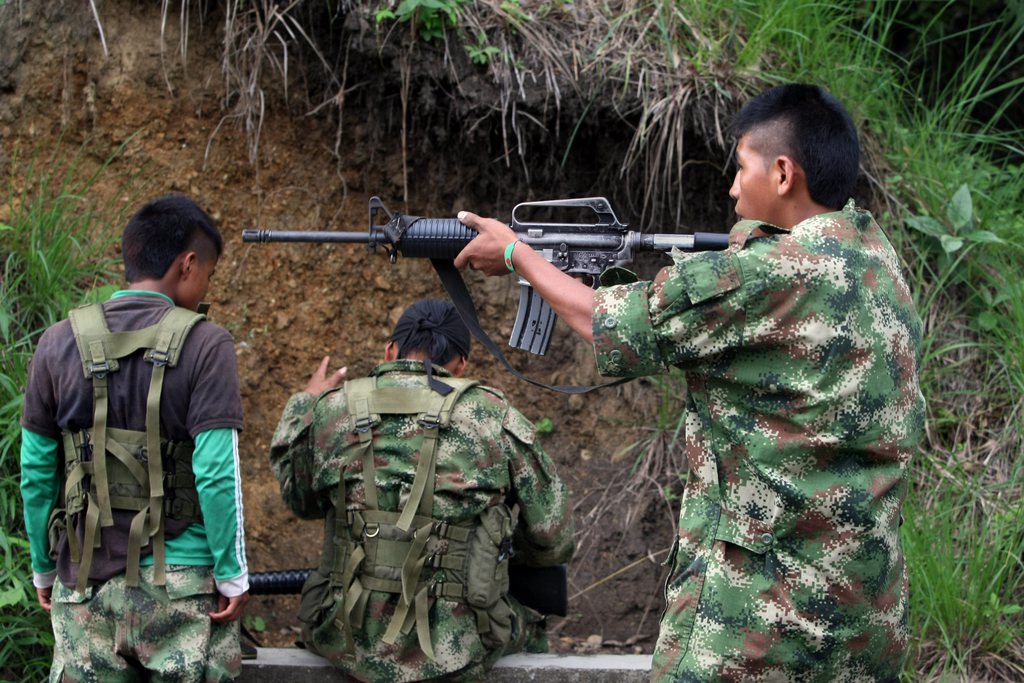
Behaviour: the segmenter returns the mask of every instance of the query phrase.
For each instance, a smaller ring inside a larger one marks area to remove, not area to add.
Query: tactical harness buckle
[[[373,425],[373,420],[369,417],[360,417],[355,420],[354,430],[358,433],[364,433],[370,431]]]
[[[441,423],[440,415],[432,415],[424,414],[419,420],[419,424],[425,429],[431,430],[434,429],[438,429]]]
[[[364,525],[363,530],[363,536],[366,538],[375,538],[379,534],[380,530],[380,524],[371,522]],[[373,531],[369,530],[372,525],[372,530]]]
[[[155,366],[165,366],[169,363],[170,356],[168,352],[155,349],[151,349],[146,355],[146,359]]]
[[[94,361],[90,362],[90,374],[98,379],[103,379],[112,369],[110,362],[106,360],[98,362]]]

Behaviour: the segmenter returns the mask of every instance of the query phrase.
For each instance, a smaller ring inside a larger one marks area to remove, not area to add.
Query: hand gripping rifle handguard
[[[562,271],[572,276],[588,276],[596,289],[601,274],[610,268],[631,263],[639,251],[669,251],[674,248],[686,251],[719,250],[728,247],[728,235],[719,233],[669,234],[645,234],[629,230],[616,216],[608,200],[602,197],[526,202],[513,208],[511,227],[519,240],[533,249]],[[369,201],[369,227],[367,232],[283,231],[248,229],[243,231],[242,242],[366,243],[371,251],[383,246],[393,264],[399,255],[416,258],[428,258],[435,262],[452,260],[478,234],[454,218],[428,218],[391,213],[377,196]],[[550,307],[524,279],[520,278],[520,302],[509,345],[541,356],[547,351],[556,316]],[[561,221],[545,222],[530,220],[533,214],[543,210],[584,216],[580,222]],[[377,215],[382,212],[388,221],[382,225]]]

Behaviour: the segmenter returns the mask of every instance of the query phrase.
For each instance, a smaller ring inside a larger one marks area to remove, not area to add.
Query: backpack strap
[[[450,378],[443,381],[454,390],[443,395],[427,389],[429,395],[427,408],[420,413],[419,422],[424,431],[417,469],[410,495],[397,524],[398,528],[407,532],[411,527],[414,515],[418,514],[424,517],[430,517],[433,513],[433,499],[437,449],[439,444],[440,429],[446,428],[450,422],[451,413],[456,403],[464,392],[479,383],[472,380],[457,378]]]
[[[129,561],[126,571],[127,585],[137,585],[139,551],[152,537],[156,585],[163,585],[165,581],[163,506],[163,469],[160,444],[160,403],[165,367],[177,365],[188,332],[206,316],[177,306],[169,309],[159,323],[140,329],[114,333],[109,330],[100,304],[89,304],[70,311],[69,318],[85,376],[92,379],[94,409],[91,446],[83,449],[83,461],[91,450],[93,483],[87,495],[86,523],[76,590],[85,590],[93,552],[100,544],[100,528],[112,526],[113,520],[107,464],[108,440],[107,418],[108,410],[108,374],[119,370],[119,360],[143,349],[147,350],[143,358],[154,365],[146,405],[146,454],[150,503],[133,518],[129,533]],[[73,561],[77,549],[72,546]]]
[[[160,405],[165,368],[177,366],[185,339],[197,323],[205,319],[205,315],[177,306],[169,311],[156,326],[154,342],[145,353],[144,359],[153,364],[150,387],[147,397],[146,422],[146,433],[149,477],[150,499],[146,524],[137,521],[143,515],[141,511],[133,521],[129,546],[134,538],[140,545],[145,532],[153,539],[154,585],[165,585],[165,553],[163,513],[164,494],[163,481],[163,467],[160,445]],[[129,563],[126,585],[137,585],[139,562]]]

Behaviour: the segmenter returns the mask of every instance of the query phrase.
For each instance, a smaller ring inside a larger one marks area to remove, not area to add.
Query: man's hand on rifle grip
[[[454,261],[455,267],[461,269],[468,265],[471,269],[480,271],[489,276],[510,274],[504,262],[504,251],[508,244],[516,240],[517,236],[507,225],[495,219],[481,217],[466,211],[460,211],[457,215],[460,222],[479,233],[457,256]]]

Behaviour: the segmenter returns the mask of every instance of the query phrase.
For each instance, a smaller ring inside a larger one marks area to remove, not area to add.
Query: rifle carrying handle
[[[538,355],[544,355],[549,345],[553,328],[557,319],[557,315],[547,302],[540,295],[526,280],[520,278],[520,298],[517,314],[509,344],[511,346]]]

